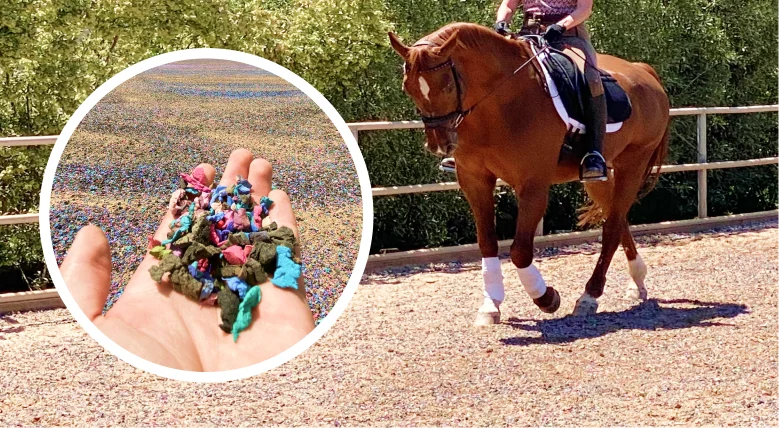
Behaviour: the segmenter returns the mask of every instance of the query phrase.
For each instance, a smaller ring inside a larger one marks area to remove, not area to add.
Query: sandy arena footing
[[[365,277],[349,308],[321,341],[293,361],[260,376],[223,385],[197,384],[166,380],[137,370],[107,353],[86,334],[65,309],[0,316],[0,425],[56,424],[253,425],[261,424],[462,425],[777,425],[777,223],[773,222],[696,234],[657,235],[638,238],[639,250],[648,267],[649,300],[641,305],[622,299],[629,276],[624,255],[616,254],[597,316],[579,320],[568,316],[594,266],[600,245],[590,244],[540,252],[536,263],[548,282],[561,292],[562,306],[556,315],[541,314],[521,289],[514,268],[504,259],[502,265],[507,281],[507,299],[503,306],[502,324],[487,329],[471,327],[481,296],[480,265],[457,263],[398,268]]]

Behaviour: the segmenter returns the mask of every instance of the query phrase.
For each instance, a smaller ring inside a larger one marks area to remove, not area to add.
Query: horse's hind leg
[[[634,158],[629,160],[623,158],[621,164],[622,168],[615,167],[614,183],[608,203],[604,208],[606,219],[602,232],[602,246],[601,253],[593,273],[586,285],[585,291],[576,303],[573,314],[578,315],[594,314],[597,310],[598,304],[597,300],[603,293],[607,272],[614,254],[623,240],[623,235],[628,232],[627,214],[637,195],[643,181],[642,173],[644,162]]]
[[[498,256],[498,244],[495,223],[494,200],[493,192],[496,184],[496,178],[490,174],[470,174],[462,173],[463,169],[457,168],[458,181],[473,213],[477,230],[477,238],[482,258],[482,271],[484,300],[477,313],[475,325],[482,326],[500,323],[500,312],[499,307],[505,297],[503,277]]]
[[[647,291],[644,282],[647,272],[647,267],[638,253],[631,233],[626,222],[621,239],[622,245],[628,260],[629,270],[631,278],[626,291],[625,297],[634,300],[646,300],[647,296]]]
[[[647,297],[647,291],[644,282],[647,272],[647,268],[638,252],[627,222],[625,223],[621,237],[621,243],[628,261],[630,275],[631,279],[628,285],[625,296],[626,298],[636,300],[645,300]],[[613,190],[613,180],[605,182],[597,182],[585,183],[585,188],[589,196],[603,212],[603,216],[607,216],[610,208]]]

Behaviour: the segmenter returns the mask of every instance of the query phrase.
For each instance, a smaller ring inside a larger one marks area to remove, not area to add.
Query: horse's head
[[[457,43],[457,30],[439,45],[423,39],[410,47],[404,45],[393,32],[389,34],[392,47],[405,61],[404,66],[403,89],[415,103],[425,124],[426,141],[425,146],[430,152],[440,155],[449,156],[457,146],[457,134],[456,129],[463,117],[462,104],[462,82],[452,60],[452,54]]]

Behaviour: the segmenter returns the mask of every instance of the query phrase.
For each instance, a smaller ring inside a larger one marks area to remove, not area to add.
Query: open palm
[[[194,371],[218,371],[239,368],[260,362],[274,356],[295,344],[314,328],[313,318],[308,305],[302,278],[298,282],[298,290],[278,288],[269,282],[261,284],[262,299],[252,312],[252,322],[249,328],[241,333],[237,342],[218,327],[221,322],[220,310],[217,306],[201,305],[174,291],[172,285],[166,280],[158,284],[149,276],[149,268],[159,262],[148,253],[126,286],[122,295],[104,316],[102,310],[109,292],[111,273],[110,246],[103,232],[97,226],[88,226],[79,231],[60,268],[67,287],[81,309],[94,324],[112,340],[127,350],[149,361],[172,368]],[[263,195],[274,201],[268,216],[280,226],[289,226],[299,236],[289,197],[282,190],[271,190],[272,167],[265,159],[253,159],[252,153],[241,148],[231,154],[220,183],[228,186],[235,183],[235,176],[247,177],[252,186],[251,194],[256,204]],[[167,212],[154,236],[159,241],[165,240],[173,214]],[[202,164],[208,186],[214,181],[215,171],[212,165]]]

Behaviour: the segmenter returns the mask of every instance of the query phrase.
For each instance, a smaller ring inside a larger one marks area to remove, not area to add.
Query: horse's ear
[[[455,30],[439,49],[439,55],[446,58],[450,57],[453,51],[457,44],[458,34],[459,30]]]
[[[403,44],[400,40],[397,35],[392,32],[388,33],[390,40],[391,46],[402,58],[406,59],[408,55],[409,48]]]

